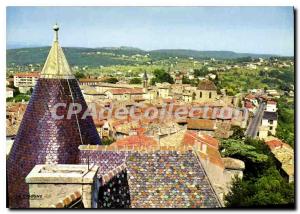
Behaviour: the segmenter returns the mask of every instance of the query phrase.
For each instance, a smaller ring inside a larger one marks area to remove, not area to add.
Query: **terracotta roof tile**
[[[116,141],[115,143],[111,144],[112,147],[116,146],[117,147],[136,146],[138,147],[141,146],[152,147],[157,146],[159,145],[157,141],[150,137],[143,135],[132,135],[134,136],[129,136],[122,139]]]
[[[109,90],[112,94],[116,95],[129,94],[144,94],[145,92],[144,93],[143,88],[124,88],[120,89],[113,89]]]
[[[37,79],[40,75],[40,72],[21,72],[17,73],[13,76],[22,77],[37,77]]]
[[[199,119],[187,119],[187,125],[188,129],[201,130],[215,130],[216,126],[216,122],[215,120]]]
[[[81,193],[79,191],[75,191],[75,192],[67,196],[59,202],[55,204],[50,206],[50,207],[57,208],[66,208],[73,203],[81,198]]]
[[[209,80],[203,80],[199,83],[198,88],[200,90],[217,90],[217,88],[213,82]]]

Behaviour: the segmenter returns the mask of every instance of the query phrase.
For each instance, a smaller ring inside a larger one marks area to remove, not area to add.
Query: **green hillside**
[[[63,48],[68,60],[71,65],[86,66],[86,65],[92,67],[99,66],[122,65],[148,64],[153,61],[165,59],[172,57],[202,59],[212,58],[219,59],[235,59],[245,57],[251,57],[256,58],[260,57],[265,58],[271,57],[273,55],[250,54],[244,53],[237,53],[229,51],[199,51],[195,50],[173,49],[169,49],[146,51],[137,48],[123,47],[114,48],[116,47],[98,48],[82,48],[66,47],[68,48]],[[40,64],[44,63],[50,48],[51,47],[39,47],[35,48],[30,48],[8,49],[7,52],[7,64],[9,65],[13,63],[17,65]]]

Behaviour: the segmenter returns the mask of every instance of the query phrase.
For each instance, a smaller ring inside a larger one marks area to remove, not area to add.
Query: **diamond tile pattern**
[[[123,170],[123,171],[114,176],[109,182],[102,185],[99,190],[99,200],[98,207],[101,208],[129,208],[130,206],[130,193],[128,183],[126,170]]]
[[[131,208],[215,208],[220,206],[217,198],[200,163],[194,153],[190,151],[184,153],[180,153],[176,151],[158,151],[153,153],[140,153],[136,152],[129,155],[126,163],[127,167],[128,181],[130,191],[131,203]]]
[[[80,164],[85,164],[94,164],[100,167],[99,168],[97,176],[99,178],[106,174],[110,171],[115,169],[119,166],[125,162],[126,154],[125,152],[107,151],[87,150],[81,150],[80,153]]]
[[[99,192],[99,205],[103,208],[200,208],[215,208],[221,206],[200,162],[192,151],[186,151],[182,152],[176,151],[164,151],[144,152],[120,151],[80,150],[80,159],[82,163],[86,164],[88,159],[91,164],[95,164],[99,166],[98,179],[107,173],[122,164],[126,163],[126,169],[123,173],[116,176],[107,183],[101,185]]]
[[[46,79],[40,78],[36,85],[22,121],[9,156],[7,160],[7,174],[9,203],[9,207],[18,208],[25,208],[29,206],[28,201],[28,185],[24,182],[27,175],[36,164],[54,163],[65,164],[70,164],[79,163],[79,152],[78,147],[81,143],[86,144],[100,144],[100,139],[91,117],[85,119],[81,119],[83,112],[78,114],[80,128],[83,142],[81,142],[77,121],[74,114],[71,119],[54,120],[51,116],[50,108],[57,103],[64,103],[68,106],[73,102],[70,91],[71,88],[75,103],[80,103],[85,111],[87,107],[76,79]],[[58,114],[66,117],[67,113],[67,108],[59,108]]]

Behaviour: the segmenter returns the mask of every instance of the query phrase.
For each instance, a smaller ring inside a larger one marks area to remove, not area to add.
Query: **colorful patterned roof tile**
[[[213,208],[220,207],[220,203],[200,162],[192,151],[183,152],[171,151],[157,151],[152,153],[142,153],[134,152],[129,154],[126,163],[127,167],[128,181],[130,191],[131,205],[132,208]]]

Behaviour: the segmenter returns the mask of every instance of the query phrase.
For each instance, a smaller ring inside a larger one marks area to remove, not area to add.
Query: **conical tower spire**
[[[54,41],[43,70],[42,77],[38,79],[23,117],[7,161],[8,206],[12,208],[25,208],[29,207],[29,201],[27,197],[20,197],[20,195],[29,195],[29,188],[24,179],[36,164],[78,164],[80,152],[78,148],[82,144],[86,145],[101,144],[100,138],[91,116],[83,117],[88,108],[77,81],[72,74],[66,59],[61,48],[58,43],[58,25],[54,26],[55,35]],[[68,109],[75,104],[80,105],[83,109],[77,114],[75,114],[68,118]],[[64,104],[65,107],[54,109],[55,104]],[[62,117],[59,119],[53,116],[53,112]]]
[[[59,44],[58,37],[59,26],[56,23],[53,27],[53,29],[55,34],[53,43],[48,56],[41,73],[41,78],[56,79],[73,79],[75,78],[67,61],[62,49]]]

